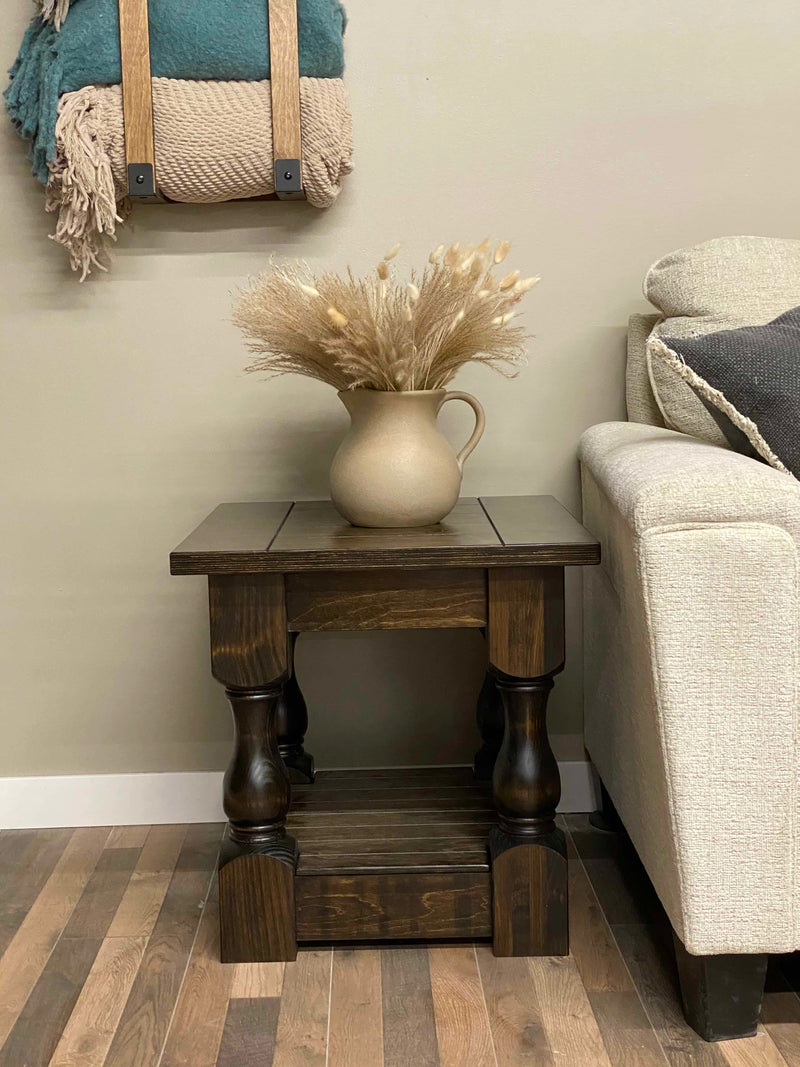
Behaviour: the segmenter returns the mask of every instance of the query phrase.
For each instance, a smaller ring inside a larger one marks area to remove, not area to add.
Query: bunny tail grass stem
[[[325,382],[340,390],[362,388],[385,391],[443,389],[466,363],[480,362],[512,377],[524,361],[525,330],[511,324],[517,304],[538,279],[523,279],[517,270],[499,280],[491,271],[506,258],[511,245],[503,241],[492,254],[486,240],[479,245],[440,245],[431,253],[423,272],[412,272],[409,281],[398,281],[392,270],[400,245],[392,246],[367,278],[357,279],[349,268],[343,275],[330,272],[317,275],[301,264],[275,266],[254,280],[236,296],[232,321],[243,331],[254,357],[246,370],[271,375],[294,373]]]

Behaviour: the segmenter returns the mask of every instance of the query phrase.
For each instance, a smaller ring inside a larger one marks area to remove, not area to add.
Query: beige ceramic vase
[[[460,492],[463,464],[482,436],[485,420],[483,409],[477,400],[468,393],[440,390],[398,392],[357,389],[338,393],[351,418],[351,428],[335,455],[330,472],[331,496],[336,509],[353,525],[368,527],[410,527],[434,524],[442,520],[454,507]],[[456,399],[463,400],[473,408],[476,418],[475,428],[468,442],[457,455],[437,426],[438,413],[445,402]]]

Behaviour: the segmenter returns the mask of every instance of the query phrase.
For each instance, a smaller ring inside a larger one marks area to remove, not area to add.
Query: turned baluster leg
[[[290,781],[297,783],[313,783],[315,775],[313,756],[306,752],[303,745],[305,734],[308,728],[308,715],[305,700],[296,679],[294,668],[294,651],[298,634],[294,633],[290,635],[290,672],[277,703],[276,716],[279,748],[281,756],[289,774]]]
[[[233,757],[224,778],[224,810],[230,820],[218,861],[222,962],[290,961],[297,957],[294,878],[298,855],[297,842],[285,829],[291,794],[290,780],[279,751],[277,713],[289,667],[282,575],[261,574],[209,576],[212,672],[224,685],[233,711],[235,732]]]
[[[491,669],[504,706],[505,726],[503,741],[493,771],[493,791],[498,820],[489,837],[493,884],[494,954],[500,956],[565,955],[569,952],[566,843],[563,832],[555,826],[556,808],[560,798],[559,769],[549,743],[546,721],[547,700],[553,685],[553,676],[562,669],[564,656],[563,568],[536,567],[489,570],[489,636]]]
[[[501,696],[492,673],[487,671],[478,699],[476,716],[482,744],[475,756],[473,767],[475,776],[478,781],[491,781],[496,759],[502,743],[504,731],[504,710]]]

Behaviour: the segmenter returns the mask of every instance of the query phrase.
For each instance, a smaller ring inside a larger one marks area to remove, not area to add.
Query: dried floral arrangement
[[[423,273],[412,272],[408,283],[397,280],[393,268],[400,246],[395,246],[385,255],[370,278],[356,279],[350,270],[343,276],[330,272],[316,276],[302,265],[276,266],[253,281],[236,299],[233,322],[243,330],[255,357],[246,370],[271,374],[295,373],[323,381],[341,391],[359,388],[387,391],[431,390],[444,388],[464,364],[474,361],[487,364],[512,377],[524,359],[525,330],[515,323],[517,304],[539,279],[522,278],[518,269],[499,278],[495,271],[507,258],[511,245],[504,241],[493,249],[487,240],[478,245],[439,247],[432,252]]]

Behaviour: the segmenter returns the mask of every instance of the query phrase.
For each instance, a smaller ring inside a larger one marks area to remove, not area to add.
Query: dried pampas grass
[[[241,328],[255,357],[246,370],[271,374],[296,373],[323,381],[342,391],[360,388],[387,391],[433,390],[445,387],[465,363],[482,362],[512,377],[524,359],[525,330],[513,324],[516,306],[539,278],[522,278],[517,270],[498,280],[492,269],[504,261],[511,247],[507,241],[492,249],[486,240],[480,246],[441,245],[431,253],[424,271],[402,284],[391,272],[400,246],[394,246],[382,258],[372,276],[357,280],[349,269],[343,277],[332,272],[317,276],[298,265],[274,267],[238,295],[232,321]]]

